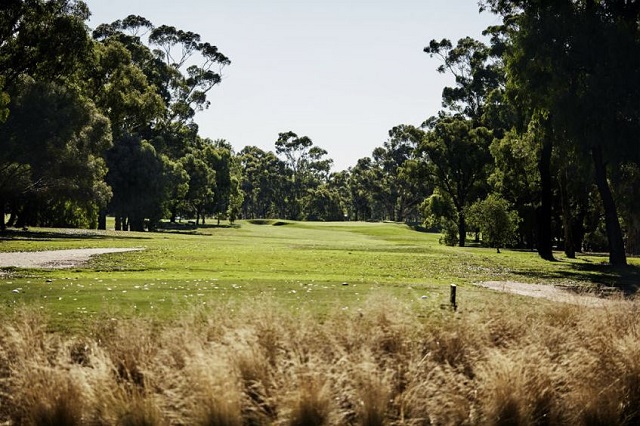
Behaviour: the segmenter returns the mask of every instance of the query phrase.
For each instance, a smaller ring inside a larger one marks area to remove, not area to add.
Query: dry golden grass
[[[421,317],[409,307],[390,304],[388,300],[373,298],[358,312],[337,310],[320,319],[309,314],[293,313],[267,298],[245,306],[230,304],[190,310],[176,323],[155,323],[149,320],[117,320],[106,318],[96,324],[86,336],[71,336],[47,332],[47,318],[29,309],[21,310],[0,326],[0,424],[31,425],[439,425],[629,425],[640,424],[640,304],[631,301],[602,309],[565,305],[529,308],[525,305],[495,306],[490,310],[455,313],[445,310]]]

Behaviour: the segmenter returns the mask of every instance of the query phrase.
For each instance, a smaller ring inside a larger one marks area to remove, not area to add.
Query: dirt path
[[[586,292],[577,292],[567,287],[557,286],[545,284],[533,284],[509,281],[490,281],[478,283],[476,285],[498,291],[506,292],[530,297],[541,298],[557,302],[567,303],[592,307],[602,307],[625,302],[617,292],[612,292],[612,297],[599,297],[593,294]]]
[[[84,263],[92,256],[101,254],[125,252],[140,250],[140,248],[94,248],[90,249],[75,249],[46,251],[28,252],[10,252],[0,253],[0,268],[7,267],[30,268],[50,268],[52,269],[76,267]]]

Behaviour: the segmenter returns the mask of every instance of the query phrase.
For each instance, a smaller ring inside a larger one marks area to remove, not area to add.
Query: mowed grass
[[[8,308],[32,304],[53,317],[55,327],[74,328],[105,315],[123,316],[150,315],[160,318],[175,318],[188,306],[257,299],[268,296],[295,310],[311,310],[319,313],[337,307],[356,309],[373,293],[383,293],[391,300],[415,302],[417,309],[437,309],[448,302],[449,284],[459,284],[460,309],[479,309],[493,297],[502,297],[470,285],[476,282],[491,280],[510,280],[540,283],[559,283],[591,287],[602,284],[623,286],[628,289],[638,282],[637,260],[632,258],[630,268],[615,270],[605,266],[606,256],[581,256],[576,260],[562,259],[554,264],[540,260],[534,251],[505,251],[499,254],[492,249],[448,247],[438,244],[440,235],[418,232],[403,224],[385,223],[313,223],[268,221],[253,223],[244,221],[233,227],[201,227],[197,231],[146,233],[41,229],[12,233],[0,241],[0,251],[30,251],[106,247],[136,247],[141,251],[96,256],[87,264],[77,268],[53,270],[5,269],[0,281],[0,303]]]

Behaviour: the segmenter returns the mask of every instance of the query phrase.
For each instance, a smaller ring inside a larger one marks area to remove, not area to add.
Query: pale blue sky
[[[389,129],[398,124],[419,124],[440,109],[442,88],[452,80],[435,72],[439,62],[422,51],[431,39],[451,38],[454,42],[467,35],[478,38],[485,27],[499,23],[498,17],[485,13],[479,14],[476,0],[226,0],[107,0],[86,0],[92,12],[91,27],[135,14],[144,16],[156,25],[166,24],[198,33],[231,59],[232,65],[224,69],[223,82],[210,92],[211,108],[196,115],[201,135],[212,139],[225,138],[238,151],[248,144],[272,151],[279,132],[291,131],[308,136],[334,159],[334,170],[342,170],[354,165],[359,158],[370,156],[374,148],[384,143]]]

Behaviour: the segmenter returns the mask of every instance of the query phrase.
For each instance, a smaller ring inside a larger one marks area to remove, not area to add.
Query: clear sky
[[[334,170],[342,170],[354,165],[359,158],[370,156],[374,148],[383,144],[388,139],[388,130],[399,124],[419,124],[440,109],[442,87],[452,84],[451,78],[435,72],[439,62],[422,51],[431,39],[449,38],[455,41],[467,35],[480,39],[483,28],[500,23],[498,18],[486,12],[479,14],[476,0],[121,0],[86,0],[93,15],[89,24],[92,28],[134,14],[144,16],[157,26],[165,24],[196,32],[230,58],[232,64],[224,69],[222,83],[210,92],[211,107],[196,116],[202,137],[226,139],[238,151],[249,144],[272,151],[279,132],[293,131],[311,138],[315,144],[327,150],[334,161]]]

